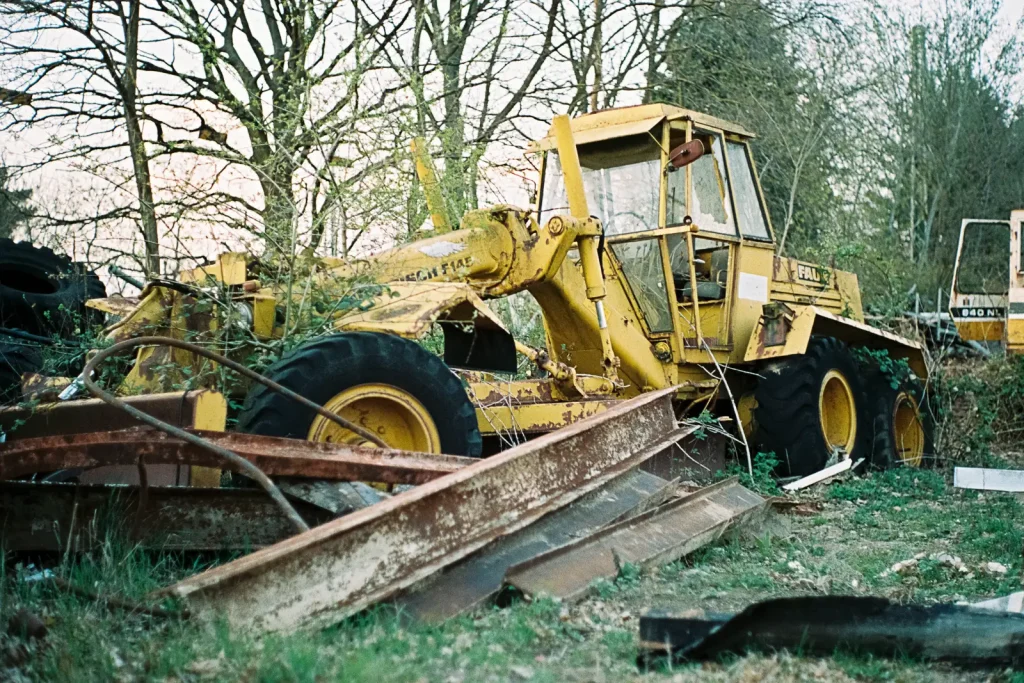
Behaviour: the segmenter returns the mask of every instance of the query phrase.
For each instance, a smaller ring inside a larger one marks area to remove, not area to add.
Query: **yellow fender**
[[[399,281],[382,284],[382,292],[368,301],[359,309],[345,312],[335,319],[334,328],[340,331],[366,331],[393,334],[410,339],[423,339],[430,333],[435,323],[440,323],[445,336],[445,360],[450,366],[471,369],[514,372],[516,368],[516,352],[514,339],[500,319],[468,285],[463,283],[416,282]]]
[[[746,362],[772,359],[805,354],[811,335],[830,336],[841,340],[852,346],[863,346],[871,348],[888,350],[890,357],[897,359],[904,358],[920,379],[926,379],[928,374],[922,345],[913,341],[854,320],[836,315],[815,306],[792,306],[776,302],[765,305],[748,343],[744,357]]]

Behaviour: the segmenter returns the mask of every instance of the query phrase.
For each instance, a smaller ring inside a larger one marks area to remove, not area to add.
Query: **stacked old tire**
[[[20,396],[20,378],[23,373],[39,371],[42,365],[42,351],[38,342],[31,341],[31,336],[44,337],[55,342],[74,342],[87,329],[100,321],[99,313],[84,306],[88,299],[105,297],[105,288],[99,278],[83,264],[78,263],[47,248],[3,238],[0,242],[0,331],[0,393],[0,403],[16,402]]]

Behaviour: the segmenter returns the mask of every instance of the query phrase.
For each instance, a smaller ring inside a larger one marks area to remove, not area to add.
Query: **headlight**
[[[248,330],[253,329],[254,323],[254,316],[253,307],[250,303],[244,302],[232,302],[232,322],[241,329]]]

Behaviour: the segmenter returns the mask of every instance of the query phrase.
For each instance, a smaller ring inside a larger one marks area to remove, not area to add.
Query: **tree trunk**
[[[660,22],[664,5],[664,0],[656,0],[649,19],[648,34],[646,39],[648,52],[645,73],[645,82],[647,86],[644,90],[642,104],[648,104],[652,102],[653,89],[649,85],[654,82],[657,75],[658,55],[663,46],[658,44],[661,27]],[[675,104],[686,105],[681,100]]]
[[[140,216],[145,244],[145,267],[147,277],[159,277],[161,271],[158,229],[148,159],[137,106],[138,39],[141,9],[141,0],[131,0],[125,51],[126,61],[121,85],[124,114],[139,203]]]
[[[459,62],[444,64],[445,112],[444,117],[445,129],[442,133],[442,146],[445,160],[444,177],[444,188],[449,199],[450,215],[461,217],[469,207],[469,202],[475,205],[475,197],[467,197],[464,163],[465,147],[465,123],[461,112]]]
[[[264,207],[262,213],[264,232],[264,240],[270,253],[286,257],[293,256],[295,251],[294,236],[296,212],[292,183],[294,170],[289,164],[277,163],[272,159],[270,164],[265,167],[259,175],[264,196]]]
[[[590,112],[596,112],[599,107],[599,94],[602,88],[602,57],[603,43],[602,31],[604,8],[603,0],[594,0],[595,23],[592,41],[591,52],[593,57],[594,79],[593,89],[591,93]]]

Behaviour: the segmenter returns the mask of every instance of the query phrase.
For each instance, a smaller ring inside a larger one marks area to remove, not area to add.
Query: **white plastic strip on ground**
[[[855,466],[852,460],[846,459],[835,464],[820,471],[783,486],[784,491],[793,491],[802,489],[821,482],[850,469]],[[859,459],[856,464],[860,463]]]
[[[1012,470],[981,468],[956,467],[954,471],[954,487],[958,488],[1008,492],[1024,492],[1024,470]]]

